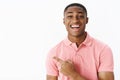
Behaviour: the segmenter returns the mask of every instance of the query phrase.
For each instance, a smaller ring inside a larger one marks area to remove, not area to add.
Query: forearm
[[[70,77],[70,80],[87,80],[85,78],[81,76],[77,73],[72,73]]]

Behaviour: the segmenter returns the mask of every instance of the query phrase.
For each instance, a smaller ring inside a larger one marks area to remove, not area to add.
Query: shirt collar
[[[92,41],[92,37],[87,33],[86,39],[81,43],[81,45],[84,44],[82,45],[90,46]],[[71,44],[76,44],[72,42],[67,38],[64,40],[64,43],[68,46],[73,45]]]

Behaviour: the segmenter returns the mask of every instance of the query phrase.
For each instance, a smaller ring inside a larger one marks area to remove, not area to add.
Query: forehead
[[[83,8],[76,6],[72,6],[68,8],[65,12],[65,14],[68,13],[78,12],[79,13],[84,13],[85,12]]]

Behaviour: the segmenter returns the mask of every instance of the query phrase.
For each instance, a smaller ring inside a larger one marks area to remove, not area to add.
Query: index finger
[[[58,62],[61,63],[65,62],[63,60],[55,56],[52,58],[54,59]]]

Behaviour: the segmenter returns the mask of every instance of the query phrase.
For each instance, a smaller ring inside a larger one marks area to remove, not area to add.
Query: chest
[[[83,47],[78,48],[68,47],[63,47],[59,50],[58,54],[60,55],[58,55],[61,59],[65,60],[69,60],[68,59],[72,61],[77,71],[84,76],[91,77],[97,77],[97,69],[99,65],[99,54],[98,56],[99,52],[100,51],[96,51],[95,48],[91,47],[87,47],[85,46]]]

